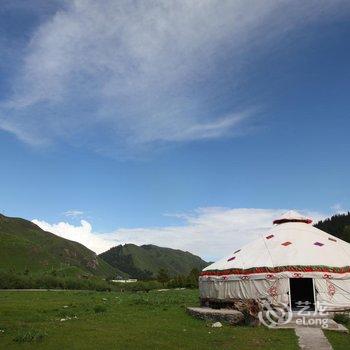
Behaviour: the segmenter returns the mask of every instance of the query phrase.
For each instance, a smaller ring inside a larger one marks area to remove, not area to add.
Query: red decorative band
[[[273,224],[281,224],[291,222],[300,222],[310,224],[312,223],[312,220],[310,219],[304,218],[306,219],[278,219],[273,221]]]
[[[350,273],[350,266],[339,267],[317,266],[306,266],[297,265],[293,266],[289,266],[267,267],[257,267],[246,269],[238,269],[214,270],[202,271],[200,276],[211,276],[234,275],[244,275],[264,273],[270,273],[293,272],[311,272],[332,273],[341,274],[346,273]]]

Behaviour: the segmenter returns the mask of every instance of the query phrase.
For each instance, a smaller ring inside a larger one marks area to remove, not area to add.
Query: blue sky
[[[313,214],[317,218],[348,209],[350,205],[349,175],[350,171],[349,153],[350,7],[346,1],[279,2],[275,1],[212,1],[142,2],[36,1],[36,7],[19,1],[5,1],[0,11],[0,99],[1,211],[8,215],[34,219],[55,233],[80,241],[97,251],[119,242],[154,243],[188,249],[208,257],[220,256],[224,249],[208,239],[231,239],[238,245],[248,240],[253,225],[266,228],[272,217],[285,209],[294,208]],[[243,225],[239,230],[231,226],[236,219]],[[211,232],[223,223],[221,235]],[[94,242],[95,236],[104,237],[104,243]],[[260,221],[256,217],[262,213],[266,214]]]

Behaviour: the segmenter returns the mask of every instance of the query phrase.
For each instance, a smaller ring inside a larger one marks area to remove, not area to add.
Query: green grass
[[[350,348],[350,335],[345,333],[341,333],[332,331],[325,331],[325,334],[332,346],[334,350],[349,350]]]
[[[325,333],[334,350],[346,350],[350,349],[350,336],[349,334],[329,331],[326,331]],[[349,316],[348,316],[344,314],[336,314],[334,318],[335,321],[342,324],[348,328],[350,331],[350,321]]]
[[[140,349],[257,349],[297,349],[297,338],[292,330],[272,330],[262,327],[234,327],[225,325],[221,328],[211,328],[211,323],[195,319],[185,313],[185,307],[198,304],[198,292],[194,290],[161,292],[153,291],[146,293],[86,292],[0,292],[0,331],[0,349],[9,349]]]

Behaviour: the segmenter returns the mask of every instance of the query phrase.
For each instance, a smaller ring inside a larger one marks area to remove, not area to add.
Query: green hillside
[[[345,241],[350,243],[350,212],[349,212],[345,214],[338,214],[319,222],[314,225],[316,227]]]
[[[32,274],[55,270],[62,271],[62,270],[69,271],[73,274],[86,274],[104,277],[116,275],[118,271],[100,258],[95,253],[84,246],[76,242],[70,241],[43,230],[31,222],[20,218],[11,218],[0,214],[0,271],[11,271],[15,273],[22,273],[25,271]]]
[[[107,251],[99,255],[104,260],[108,263],[135,278],[144,279],[155,277],[160,269],[167,269],[169,276],[186,275],[194,268],[200,270],[209,265],[199,257],[184,251],[160,247],[153,245],[145,245],[139,246],[132,244],[126,244],[114,247]]]

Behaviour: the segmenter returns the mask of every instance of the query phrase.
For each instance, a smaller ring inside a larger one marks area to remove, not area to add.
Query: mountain
[[[349,212],[345,214],[338,214],[319,222],[314,225],[316,227],[345,241],[350,243],[350,212]]]
[[[58,270],[59,271],[65,270],[74,272],[82,275],[86,274],[104,277],[111,276],[121,273],[97,256],[95,253],[79,243],[65,239],[43,230],[32,222],[19,218],[11,218],[0,214],[0,270],[4,270],[16,272],[22,272],[26,271],[34,274],[46,271]]]
[[[132,244],[127,244],[114,247],[98,256],[114,267],[119,269],[134,278],[143,279],[154,278],[160,269],[167,269],[169,276],[186,275],[194,268],[200,270],[209,265],[199,257],[184,251],[160,247],[153,245],[145,245],[139,246]]]

